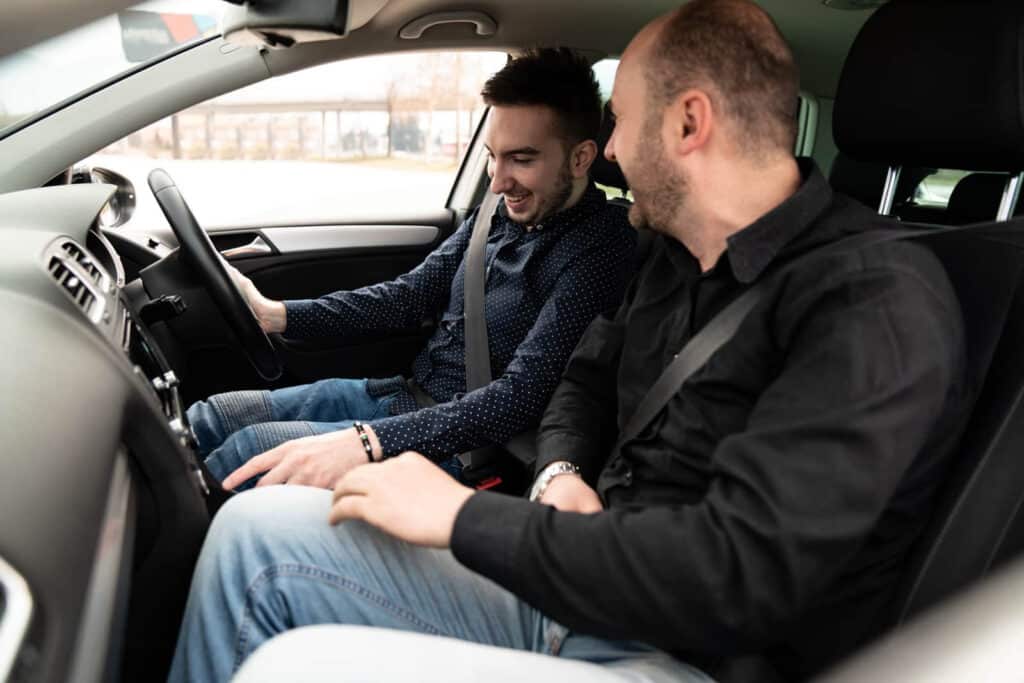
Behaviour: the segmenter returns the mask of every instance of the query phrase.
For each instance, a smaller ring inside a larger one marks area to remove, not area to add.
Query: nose
[[[490,191],[495,194],[500,194],[508,191],[512,188],[513,184],[511,176],[508,171],[508,166],[500,161],[496,160],[491,162],[488,169],[491,177]]]
[[[614,147],[615,135],[615,131],[614,129],[609,137],[604,149],[604,155],[610,162],[616,162],[617,160]]]

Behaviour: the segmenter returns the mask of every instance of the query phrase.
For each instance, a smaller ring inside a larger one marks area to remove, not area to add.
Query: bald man
[[[347,624],[292,633],[256,654],[243,676],[320,668],[328,676],[395,680],[703,680],[725,659],[759,653],[787,678],[807,678],[876,632],[907,550],[919,531],[948,457],[964,399],[964,347],[961,317],[943,269],[927,250],[890,242],[803,260],[778,276],[785,264],[850,234],[885,226],[872,211],[832,192],[813,162],[793,158],[799,76],[791,52],[768,16],[748,0],[696,0],[642,29],[623,54],[611,99],[617,125],[604,153],[620,164],[635,197],[630,222],[655,233],[653,250],[618,311],[595,320],[576,349],[541,423],[536,483],[529,500],[469,490],[414,453],[352,470],[330,493],[282,486],[234,498],[215,519],[197,570],[175,663],[180,678],[223,681],[263,642],[283,631],[310,624]],[[700,368],[636,437],[617,444],[624,426],[667,362],[720,311],[757,282],[764,294],[735,335]],[[507,649],[480,648],[450,638]]]

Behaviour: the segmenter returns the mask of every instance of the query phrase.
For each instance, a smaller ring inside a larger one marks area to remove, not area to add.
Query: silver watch
[[[529,501],[538,501],[544,493],[554,478],[561,475],[570,474],[580,475],[580,468],[576,465],[567,461],[556,461],[546,466],[537,477],[530,491]]]

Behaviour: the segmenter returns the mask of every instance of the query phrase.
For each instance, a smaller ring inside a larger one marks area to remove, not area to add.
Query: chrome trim
[[[314,251],[358,248],[426,246],[434,242],[439,234],[438,227],[431,226],[378,225],[347,225],[343,226],[301,226],[282,228],[267,228],[262,231],[281,254]]]
[[[30,589],[24,578],[9,564],[0,557],[0,585],[3,589],[5,607],[0,617],[0,681],[6,681],[13,669],[25,639],[34,609],[34,603]]]
[[[237,247],[226,249],[221,252],[222,256],[228,259],[246,256],[254,256],[272,254],[274,249],[260,236],[256,236],[250,243]]]
[[[127,454],[122,448],[115,456],[105,510],[81,619],[78,630],[78,639],[70,668],[69,681],[89,682],[103,680],[107,663],[111,637],[113,633],[120,581],[129,577],[122,577],[123,560],[131,545],[128,513],[132,487]]]
[[[1020,192],[1021,185],[1024,180],[1024,172],[1015,176],[1011,176],[1008,180],[1002,196],[996,219],[998,221],[1005,221],[1010,219],[1017,205]]]
[[[900,166],[889,166],[883,192],[878,211],[882,215],[891,215],[892,208],[899,179],[902,167]]]

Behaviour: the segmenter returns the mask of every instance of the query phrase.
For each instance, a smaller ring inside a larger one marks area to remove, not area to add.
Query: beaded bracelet
[[[368,434],[366,433],[364,424],[360,422],[354,422],[353,425],[359,436],[364,450],[370,463],[375,462],[373,455],[373,448]]]

